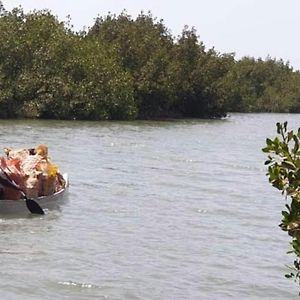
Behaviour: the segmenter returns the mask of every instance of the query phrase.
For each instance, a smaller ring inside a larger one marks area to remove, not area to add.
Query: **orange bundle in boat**
[[[25,188],[24,184],[23,175],[20,168],[20,160],[18,159],[14,159],[8,160],[2,157],[1,156],[0,163],[1,169],[2,169],[7,173],[8,173],[11,179],[16,183],[23,189]],[[8,199],[19,200],[21,197],[21,193],[18,191],[10,187],[6,187],[2,189],[2,196],[4,199]]]
[[[17,183],[29,198],[36,198],[40,196],[48,196],[60,190],[64,183],[58,167],[51,162],[48,156],[48,147],[45,145],[40,145],[33,149],[21,149],[17,150],[9,149],[5,149],[6,157],[1,157],[1,168],[10,175],[8,176]],[[19,192],[11,189],[12,188],[4,188],[3,198],[8,199],[18,200],[21,196]]]

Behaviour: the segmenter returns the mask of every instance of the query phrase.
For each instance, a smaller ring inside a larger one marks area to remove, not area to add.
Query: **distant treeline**
[[[195,29],[184,28],[180,36],[173,37],[162,21],[155,18],[149,13],[141,13],[135,20],[126,13],[98,17],[91,28],[78,32],[74,31],[69,21],[61,22],[50,11],[36,11],[26,14],[21,7],[8,12],[1,4],[0,11],[0,118],[25,118],[84,119],[88,120],[178,118],[182,117],[205,118],[222,117],[228,112],[300,112],[300,73],[283,61],[270,58],[264,60],[246,57],[236,61],[234,54],[222,54],[212,49],[206,49],[205,45],[200,41]]]

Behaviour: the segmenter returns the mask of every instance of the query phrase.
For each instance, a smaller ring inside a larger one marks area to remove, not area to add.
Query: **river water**
[[[69,173],[71,183],[68,202],[58,211],[50,211],[47,215],[40,217],[0,218],[0,277],[1,299],[197,299],[298,299],[298,286],[291,280],[285,279],[286,265],[293,263],[293,256],[285,254],[289,249],[289,237],[278,228],[285,202],[280,193],[269,185],[263,163],[266,157],[261,151],[267,137],[273,137],[276,133],[275,122],[287,120],[292,128],[297,129],[300,125],[300,114],[234,114],[224,120],[184,120],[169,122],[101,122],[6,120],[0,121],[0,146],[29,147],[42,143],[48,144],[51,158],[60,166],[61,170]]]

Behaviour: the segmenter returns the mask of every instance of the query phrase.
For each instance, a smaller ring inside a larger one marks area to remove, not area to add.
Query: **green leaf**
[[[273,142],[273,144],[274,144],[277,149],[280,143],[280,141],[278,137],[276,137]]]
[[[284,161],[281,163],[282,167],[293,170],[296,170],[296,166],[291,162],[286,160],[287,161]]]
[[[283,211],[281,212],[283,217],[285,217],[285,218],[289,216],[289,213],[287,211]]]
[[[299,141],[296,135],[293,136],[293,137],[295,144],[293,149],[293,153],[297,153],[297,152],[299,149]]]
[[[266,148],[262,148],[262,151],[266,153],[267,153],[271,150],[270,149],[269,147],[264,147]]]
[[[278,122],[276,124],[277,128],[277,132],[279,135],[281,131],[281,127],[282,128],[280,123]]]
[[[294,132],[292,131],[291,130],[288,134],[288,141],[289,141],[293,138]]]
[[[270,146],[274,143],[273,142],[271,139],[267,138],[266,140],[266,144],[269,146]]]

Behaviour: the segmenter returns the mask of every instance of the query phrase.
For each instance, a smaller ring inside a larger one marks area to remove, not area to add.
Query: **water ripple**
[[[1,298],[6,299],[38,300],[43,299],[244,299],[297,299],[298,287],[284,278],[286,268],[292,261],[292,257],[286,255],[290,239],[278,228],[284,203],[280,195],[268,185],[263,164],[264,156],[261,149],[267,136],[273,136],[275,123],[282,119],[288,120],[292,127],[299,125],[299,115],[253,114],[234,114],[226,120],[185,120],[173,122],[109,122],[0,120],[1,131],[0,138],[2,145],[19,147],[36,145],[37,141],[49,144],[50,155],[63,171],[68,171],[71,181],[69,201],[58,211],[50,211],[46,216],[29,218],[0,218]]]

